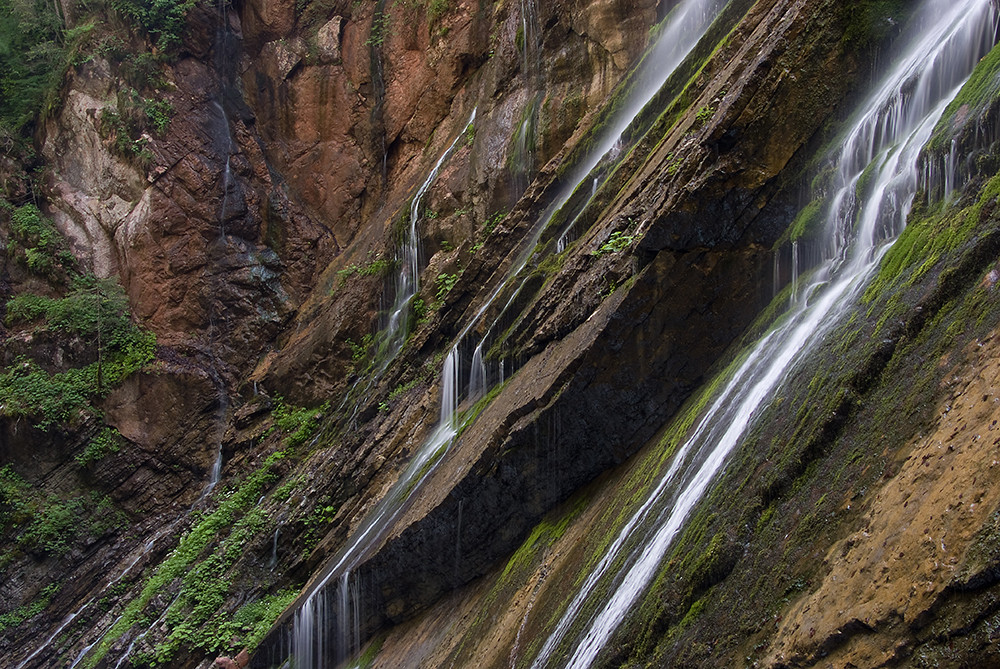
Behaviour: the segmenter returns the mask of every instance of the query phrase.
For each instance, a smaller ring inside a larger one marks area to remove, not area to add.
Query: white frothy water
[[[919,154],[944,110],[982,55],[989,50],[996,32],[996,13],[989,0],[926,0],[921,11],[921,29],[858,116],[837,158],[838,187],[827,219],[828,259],[815,273],[812,285],[801,291],[789,317],[754,346],[715,399],[646,500],[628,520],[581,587],[536,658],[533,667],[546,667],[572,627],[585,612],[595,587],[607,576],[614,580],[609,598],[591,615],[565,666],[588,668],[659,569],[669,547],[685,521],[773,392],[804,353],[839,321],[865,287],[892,240],[901,231],[916,192]],[[874,162],[873,184],[864,202],[855,200],[856,187],[862,173]],[[645,533],[617,573],[611,573],[611,565],[620,562],[636,531]]]

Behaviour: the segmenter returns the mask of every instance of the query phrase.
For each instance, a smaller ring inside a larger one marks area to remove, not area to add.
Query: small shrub
[[[27,204],[13,210],[10,216],[11,236],[7,248],[8,254],[24,264],[34,273],[49,276],[57,269],[72,269],[73,261],[60,234],[51,219],[42,215],[38,207],[32,204]]]
[[[120,451],[124,442],[119,432],[114,428],[106,426],[92,439],[82,451],[75,456],[76,462],[82,466],[86,467],[95,462],[99,461],[105,457]]]
[[[287,446],[292,448],[304,443],[313,437],[319,427],[321,418],[329,409],[329,401],[314,409],[294,406],[286,403],[281,397],[276,397],[275,402],[275,407],[272,413],[275,425],[286,437],[285,442]]]
[[[114,10],[147,33],[154,45],[164,52],[174,53],[181,44],[187,11],[196,4],[196,0],[111,0],[111,5]]]
[[[634,236],[628,235],[621,231],[615,231],[610,235],[609,239],[596,250],[591,253],[592,256],[598,257],[610,253],[617,253],[622,251],[632,244],[635,238]]]

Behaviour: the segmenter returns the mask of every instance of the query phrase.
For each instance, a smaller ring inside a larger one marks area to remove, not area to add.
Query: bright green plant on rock
[[[187,12],[196,5],[196,0],[111,0],[112,8],[131,21],[149,35],[151,41],[160,51],[173,52],[180,46]]]
[[[148,578],[137,596],[127,603],[116,623],[79,664],[86,669],[95,667],[120,637],[134,626],[152,620],[145,611],[157,595],[173,587],[179,588],[180,595],[168,613],[172,626],[165,642],[140,660],[152,666],[168,666],[180,646],[196,647],[208,652],[225,649],[233,636],[219,633],[239,621],[240,628],[249,628],[250,635],[243,639],[243,645],[262,635],[294,594],[288,589],[260,599],[260,604],[240,613],[228,612],[220,608],[232,584],[231,568],[253,538],[261,534],[268,521],[257,501],[278,480],[280,463],[288,455],[284,450],[272,454],[240,483],[223,492],[218,507],[195,524],[179,541],[176,547]]]
[[[154,335],[136,326],[130,318],[127,299],[121,286],[110,280],[99,280],[90,275],[76,278],[73,289],[62,299],[29,294],[16,295],[8,304],[7,324],[35,323],[36,332],[50,332],[79,338],[87,344],[96,360],[83,366],[50,373],[32,358],[20,357],[0,372],[0,414],[12,417],[33,417],[41,429],[65,426],[85,417],[100,414],[90,402],[104,396],[110,389],[153,360],[156,346]]]
[[[331,404],[327,402],[319,407],[312,409],[304,407],[296,407],[285,402],[283,398],[277,397],[275,401],[275,407],[272,414],[276,428],[286,435],[285,440],[286,445],[293,448],[307,442],[314,436],[320,425],[320,422]]]
[[[0,209],[9,214],[10,228],[10,237],[7,244],[7,252],[9,256],[28,267],[32,272],[45,277],[54,277],[59,270],[67,271],[72,269],[75,264],[74,258],[69,252],[63,239],[51,219],[44,216],[35,204],[26,204],[16,208],[6,202],[0,202]]]

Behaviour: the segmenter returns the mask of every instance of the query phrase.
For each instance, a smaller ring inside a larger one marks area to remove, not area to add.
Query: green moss
[[[846,46],[853,49],[867,49],[876,47],[895,31],[897,26],[904,20],[908,4],[902,0],[860,0],[849,4],[846,10],[848,23],[843,35],[843,40]]]
[[[963,209],[939,205],[930,209],[915,207],[906,227],[883,259],[877,276],[866,290],[863,300],[870,304],[875,297],[902,283],[905,274],[905,284],[909,285],[919,280],[945,255],[953,252],[971,240],[978,230],[983,216],[984,209],[992,209],[1000,195],[1000,175],[996,175],[987,181],[973,204]]]
[[[788,236],[791,241],[802,241],[813,240],[820,236],[823,231],[822,227],[825,222],[824,200],[817,199],[812,201],[801,210],[789,229]]]
[[[1000,45],[996,45],[978,64],[958,94],[947,107],[935,128],[931,139],[928,144],[928,150],[935,153],[941,153],[948,150],[951,140],[964,126],[966,119],[976,119],[1000,93],[1000,80],[997,75],[1000,71]],[[960,117],[959,111],[964,111]]]

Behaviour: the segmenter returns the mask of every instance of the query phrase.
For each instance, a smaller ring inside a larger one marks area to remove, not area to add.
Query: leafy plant
[[[225,574],[254,534],[260,532],[264,520],[263,513],[256,503],[269,486],[278,479],[277,468],[287,453],[280,451],[268,456],[262,465],[226,494],[215,511],[205,517],[183,536],[174,550],[147,579],[139,595],[128,603],[113,626],[79,665],[85,669],[96,666],[114,643],[128,630],[142,620],[143,612],[156,595],[164,591],[179,578],[188,595],[183,608],[176,608],[170,619],[176,623],[165,646],[154,651],[150,664],[168,663],[181,642],[212,650],[232,637],[221,639],[213,633],[229,617],[225,611],[211,610],[213,602],[218,602],[219,591],[231,586]],[[220,535],[227,537],[220,551],[215,551],[201,563],[208,563],[194,570],[193,566],[204,552]],[[279,606],[275,600],[266,600],[270,603],[263,612],[259,609],[253,610],[261,615],[269,615]],[[201,586],[207,589],[203,595],[193,594]],[[286,590],[280,597],[285,601],[291,601]],[[273,619],[266,623],[258,619],[258,625],[269,624]]]
[[[87,445],[82,451],[75,456],[76,462],[85,467],[121,450],[124,440],[118,431],[112,427],[105,426]]]
[[[491,215],[483,224],[483,230],[486,235],[491,234],[496,227],[505,217],[507,213],[502,211],[498,211]]]
[[[285,402],[282,397],[276,397],[275,402],[275,407],[272,414],[276,428],[286,435],[285,444],[293,448],[311,439],[319,428],[319,423],[323,416],[329,409],[330,404],[327,402],[317,408],[313,409],[302,407],[296,407]]]
[[[436,289],[435,297],[438,302],[442,302],[447,295],[456,285],[460,274],[452,273],[440,273],[435,281]]]
[[[366,45],[376,47],[381,47],[390,33],[391,25],[391,16],[385,12],[377,12],[373,18],[370,34],[366,41]]]
[[[52,220],[44,216],[35,204],[27,204],[11,210],[10,221],[11,237],[8,242],[7,249],[8,255],[23,263],[32,271],[41,275],[51,275],[57,268],[72,269],[74,261]]]
[[[131,21],[149,35],[153,43],[159,50],[169,53],[175,52],[181,43],[187,12],[196,4],[196,0],[111,0],[111,5],[114,10]]]
[[[148,148],[149,132],[162,137],[167,131],[174,109],[168,101],[148,99],[142,96],[134,89],[129,89],[119,93],[116,107],[106,107],[102,109],[100,129],[103,135],[111,140],[114,151],[126,159],[138,159],[139,163],[147,164],[154,158]]]
[[[12,138],[28,135],[25,131],[47,104],[54,100],[61,80],[64,56],[63,25],[53,3],[36,0],[0,0],[0,137],[7,136]]]
[[[8,303],[7,324],[42,321],[36,329],[80,337],[95,348],[96,361],[84,366],[50,374],[31,358],[20,357],[0,373],[0,413],[11,417],[30,416],[38,419],[37,428],[46,429],[72,422],[82,415],[98,415],[89,400],[102,396],[112,387],[154,359],[156,342],[154,335],[137,327],[130,318],[127,299],[122,288],[114,281],[85,276],[77,278],[72,291],[62,298],[51,298],[29,294],[19,295]]]
[[[6,613],[0,614],[0,633],[9,628],[18,626],[18,625],[35,617],[45,609],[58,591],[60,587],[58,583],[52,583],[47,586],[31,601]]]
[[[699,124],[704,124],[710,120],[715,113],[715,108],[711,106],[703,106],[697,111],[695,116],[696,120]]]
[[[596,250],[591,253],[592,256],[598,257],[610,253],[617,253],[624,250],[633,243],[635,237],[631,235],[627,235],[621,231],[616,231],[610,234],[609,239]]]

